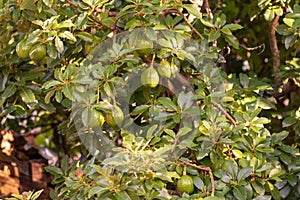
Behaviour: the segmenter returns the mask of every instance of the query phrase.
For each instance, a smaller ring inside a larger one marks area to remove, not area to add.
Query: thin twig
[[[198,165],[190,163],[180,160],[179,159],[179,163],[183,164],[184,165],[188,165],[200,170],[203,170],[208,172],[210,177],[212,190],[211,196],[214,196],[215,192],[215,187],[214,178],[211,168],[207,166],[202,165]]]
[[[189,22],[185,15],[183,15],[184,20],[190,27],[199,37],[201,40],[204,40],[204,38],[200,32]]]
[[[183,13],[177,10],[173,9],[166,9],[159,15],[172,14],[183,15],[184,20],[190,27],[200,38],[202,40],[204,40],[204,38],[200,32],[191,24]],[[100,24],[104,26],[113,30],[115,30],[116,26],[116,24],[121,17],[123,17],[124,16],[119,16],[116,20],[113,26],[111,27],[108,26],[95,18],[96,17],[90,16],[95,22]],[[111,16],[115,16],[119,13],[118,12],[108,11],[108,15]],[[102,10],[96,10],[96,12],[102,12]],[[153,11],[153,14],[156,14],[156,11]]]
[[[209,3],[209,1],[207,0],[204,1],[205,7],[205,9],[208,16],[212,15],[211,14],[211,11]]]
[[[183,13],[178,10],[172,9],[167,9],[160,14],[161,15],[169,14],[182,15],[184,20],[190,27],[199,37],[202,40],[204,40],[204,38],[200,32],[191,24]],[[153,12],[156,13],[156,11]]]
[[[92,15],[90,15],[89,18],[90,18],[95,22],[106,28],[113,30],[114,28],[107,25],[102,22]]]
[[[111,27],[105,24],[92,15],[90,15],[89,18],[93,20],[95,22],[103,26],[104,27],[108,28],[113,30],[113,27]],[[79,7],[70,0],[67,0],[67,3],[71,4],[69,5],[76,7],[74,8],[78,8]],[[101,11],[98,9],[93,11],[98,12],[102,12],[102,9]]]
[[[253,47],[248,47],[244,44],[240,44],[240,46],[244,49],[248,51],[254,51],[259,49],[263,49],[256,55],[259,55],[264,52],[265,48],[265,44],[263,42],[263,44]]]
[[[234,127],[236,127],[236,125],[237,125],[235,120],[233,118],[222,106],[217,103],[213,101],[211,101],[212,105],[215,107],[226,116],[226,118],[230,120]]]

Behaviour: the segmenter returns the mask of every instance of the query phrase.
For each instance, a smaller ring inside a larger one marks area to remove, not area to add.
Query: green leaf
[[[258,97],[257,99],[257,103],[260,108],[265,109],[276,109],[276,107],[274,103],[270,100],[265,98]]]
[[[80,29],[83,25],[87,23],[88,19],[88,15],[87,12],[83,12],[85,13],[81,13],[78,17],[76,23],[76,27]]]
[[[296,174],[289,174],[287,178],[288,183],[293,187],[295,187],[296,186],[298,182],[298,178]]]
[[[82,113],[81,116],[82,121],[85,127],[89,127],[89,126],[91,123],[93,119],[92,120],[93,115],[92,117],[92,112],[90,108],[85,108]]]
[[[103,85],[103,89],[107,95],[107,96],[112,97],[113,97],[115,93],[114,88],[115,87],[111,84],[107,82],[106,81]]]
[[[82,0],[82,1],[90,6],[92,6],[94,2],[92,1],[94,0]]]
[[[206,197],[202,200],[225,200],[225,198],[213,196],[209,196],[207,197]]]
[[[140,105],[142,106],[138,106],[134,108],[134,109],[131,113],[131,115],[135,116],[145,112],[146,111],[147,111],[150,106],[148,105]]]
[[[123,160],[119,158],[121,157],[109,157],[111,158],[106,158],[105,161],[104,159],[102,163],[105,164],[115,166],[121,166],[125,164],[128,164]]]
[[[232,31],[238,30],[243,28],[244,27],[238,24],[228,24],[226,25],[222,28],[227,28],[231,30]]]
[[[283,8],[282,10],[281,6],[274,6],[273,9],[276,15],[281,16],[283,15]]]
[[[202,14],[200,12],[200,10],[199,10],[191,4],[184,4],[183,6],[188,12],[189,13],[193,15],[199,19],[203,18],[202,17]]]
[[[238,167],[236,163],[230,160],[229,160],[227,161],[226,162],[226,171],[227,171],[230,176],[231,174],[232,179],[236,179],[236,178],[238,174]]]
[[[221,33],[217,30],[211,30],[209,34],[208,40],[209,42],[216,41],[221,35]]]
[[[91,188],[88,194],[88,198],[90,199],[93,195],[97,194],[97,196],[99,196],[106,191],[106,189],[102,187],[96,185],[96,186],[91,187]]]
[[[283,144],[278,148],[285,152],[290,154],[294,154],[295,152],[295,150],[292,146]]]
[[[50,103],[51,99],[55,94],[55,90],[52,90],[48,92],[45,96],[45,103],[48,104]]]
[[[252,167],[246,167],[242,169],[238,172],[237,179],[238,183],[239,182],[243,180],[249,176],[250,176],[251,173],[253,169]]]
[[[170,129],[164,129],[164,133],[165,132],[170,136],[173,138],[175,138],[175,134],[176,135],[174,131]]]
[[[71,20],[68,20],[64,21],[58,24],[57,27],[58,28],[69,28],[75,26]]]
[[[33,194],[30,199],[31,200],[36,200],[41,194],[44,190],[42,189],[40,190],[39,190],[33,193]]]
[[[32,21],[32,23],[41,27],[43,27],[44,24],[43,21],[39,20],[36,20]]]
[[[55,95],[55,99],[59,104],[61,102],[63,97],[62,92],[61,90],[57,90]]]
[[[172,49],[173,47],[172,43],[169,41],[163,38],[159,38],[161,39],[158,39],[157,43],[161,46],[163,47]]]
[[[283,24],[279,25],[276,29],[277,33],[281,35],[288,35],[292,34],[292,32],[286,25]]]
[[[17,90],[16,85],[14,84],[7,84],[9,85],[5,88],[4,92],[0,95],[0,100],[2,99],[6,99],[10,97],[15,94],[15,93]]]
[[[209,27],[210,28],[214,28],[214,25],[210,22],[207,21],[201,17],[200,20],[203,25]]]
[[[243,187],[237,187],[233,189],[233,193],[235,198],[238,200],[246,200],[247,198],[247,190]]]
[[[285,172],[285,171],[281,169],[277,168],[275,168],[271,170],[269,174],[269,178],[273,180],[277,180],[279,181],[282,179],[278,179],[278,177],[286,173]]]
[[[22,0],[20,6],[20,10],[27,10],[25,9],[32,10],[36,10],[36,7],[33,0]]]
[[[291,28],[295,29],[299,28],[300,24],[300,18],[298,19],[296,19],[293,23],[293,27]]]
[[[197,177],[199,176],[194,176],[192,177],[193,179],[194,185],[201,191],[203,191],[205,187],[204,184],[204,183],[201,178]]]
[[[239,49],[239,42],[237,38],[235,36],[231,35],[224,35],[226,41],[229,45],[234,47],[235,49]]]
[[[294,36],[289,36],[287,37],[286,37],[284,41],[285,47],[287,50],[289,48],[294,44],[295,38]]]
[[[46,90],[54,86],[60,85],[63,84],[59,81],[55,80],[49,80],[51,81],[47,81],[47,82],[43,84],[43,88],[47,89]]]
[[[26,44],[29,45],[34,43],[38,41],[39,39],[39,35],[42,33],[40,29],[37,29],[35,30],[31,33],[29,35],[27,39]]]
[[[290,165],[291,163],[291,156],[287,154],[282,152],[279,156],[280,160],[287,165]]]
[[[166,120],[171,118],[174,117],[174,114],[171,113],[161,112],[156,116],[153,118],[156,120]]]
[[[271,136],[272,143],[278,144],[282,143],[285,138],[289,135],[289,132],[287,131],[283,131],[278,133],[273,133]]]
[[[183,136],[190,132],[192,129],[187,127],[184,127],[180,128],[176,136],[178,138]]]
[[[130,196],[126,193],[128,192],[123,191],[123,192],[114,193],[114,195],[116,198],[116,199],[120,200],[118,199],[123,200],[131,200]]]
[[[59,33],[59,35],[60,37],[69,39],[70,40],[74,42],[76,42],[76,37],[69,31],[65,31],[61,33]]]
[[[170,182],[174,182],[172,180],[172,178],[168,173],[160,172],[156,172],[154,175],[155,178],[158,178],[164,181]]]
[[[281,198],[280,192],[279,192],[278,188],[276,188],[274,187],[272,191],[271,189],[271,193],[274,200],[280,200]]]
[[[282,125],[284,127],[288,127],[294,125],[297,121],[297,119],[296,118],[292,116],[289,116],[287,117],[283,120]]]
[[[51,58],[56,59],[57,57],[57,51],[55,45],[54,46],[51,42],[51,44],[47,44],[47,53]]]
[[[36,103],[37,101],[34,94],[32,90],[28,88],[21,87],[19,92],[22,99],[22,101],[24,101],[26,103]]]
[[[73,93],[72,86],[69,84],[67,84],[63,86],[62,89],[63,94],[69,99],[72,100],[73,98]]]
[[[263,185],[259,182],[258,181],[254,181],[252,182],[251,183],[251,184],[255,191],[260,195],[264,195],[265,193],[265,189]]]
[[[58,52],[62,53],[64,50],[64,45],[60,38],[57,36],[55,39],[55,45]]]
[[[221,30],[221,32],[227,35],[231,36],[232,34],[231,30],[228,28],[223,27]]]
[[[193,103],[193,98],[194,96],[192,92],[185,93],[181,92],[178,96],[177,102],[178,104],[182,111],[183,110],[184,110],[191,107]]]
[[[249,84],[249,78],[246,74],[240,73],[239,76],[241,85],[245,88],[248,88]]]
[[[47,172],[55,176],[59,175],[63,176],[64,175],[61,169],[57,167],[53,166],[46,166],[45,168],[46,172]]]
[[[274,152],[274,149],[271,147],[265,144],[260,144],[256,146],[255,149],[260,152],[265,153],[270,153]]]
[[[146,137],[148,139],[152,136],[153,136],[154,131],[157,129],[158,125],[156,124],[155,124],[149,128],[147,132]]]
[[[77,36],[86,42],[91,42],[92,44],[93,40],[93,36],[89,33],[85,32],[81,32],[77,33]]]
[[[43,0],[44,4],[49,7],[51,8],[53,3],[53,0]]]
[[[166,108],[173,111],[177,111],[177,107],[171,99],[167,97],[160,97],[157,102],[161,104]]]

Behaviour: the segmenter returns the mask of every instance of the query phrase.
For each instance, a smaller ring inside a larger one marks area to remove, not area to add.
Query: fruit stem
[[[184,164],[183,176],[184,175],[186,175],[186,165]]]
[[[153,66],[155,58],[155,54],[153,54],[151,63],[150,67],[153,67],[154,65]]]

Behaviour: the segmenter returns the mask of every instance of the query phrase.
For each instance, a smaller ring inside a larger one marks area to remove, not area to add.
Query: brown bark
[[[0,199],[10,196],[12,194],[17,194],[21,193],[25,191],[36,191],[40,189],[44,189],[44,190],[39,199],[43,199],[44,200],[49,199],[50,186],[51,178],[46,172],[44,168],[47,164],[47,160],[43,159],[37,152],[33,156],[29,149],[27,152],[24,148],[25,143],[23,137],[17,136],[12,135],[13,139],[9,140],[10,144],[5,143],[5,149],[0,149]],[[2,136],[8,135],[11,131],[4,130],[0,130]],[[0,143],[3,148],[4,144],[5,137],[0,137]],[[8,148],[11,148],[11,151],[8,151]]]
[[[283,83],[277,73],[279,72],[280,60],[280,52],[277,45],[276,33],[276,29],[279,24],[278,21],[280,17],[281,16],[276,15],[276,16],[271,24],[269,28],[268,37],[269,35],[270,48],[272,56],[273,71],[274,77],[274,81],[277,86],[279,86]]]

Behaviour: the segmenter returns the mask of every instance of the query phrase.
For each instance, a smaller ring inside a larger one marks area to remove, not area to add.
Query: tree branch
[[[204,3],[205,7],[204,5],[207,15],[210,16],[211,16],[211,11],[210,7],[209,2],[208,0],[204,0]]]
[[[217,103],[213,101],[211,101],[212,105],[215,107],[226,116],[227,119],[230,120],[234,127],[236,127],[237,124],[236,123],[232,116],[220,105]]]
[[[270,48],[272,56],[272,60],[274,77],[274,81],[277,86],[279,86],[283,83],[282,82],[280,78],[277,74],[279,70],[280,62],[280,53],[277,45],[276,32],[276,28],[279,24],[278,21],[280,17],[281,16],[277,15],[276,16],[271,24],[269,28],[268,35],[269,36]]]
[[[232,123],[235,128],[237,124],[233,117],[219,104],[213,101],[211,101],[212,105],[225,115],[228,120]],[[182,76],[176,76],[176,80],[182,84],[182,85],[188,87],[186,88],[190,88],[191,87],[189,81]],[[175,88],[171,82],[171,81],[168,80],[167,85],[168,83],[168,89],[170,92],[173,97],[176,94],[175,89]]]
[[[212,190],[211,196],[214,196],[215,191],[215,187],[214,178],[211,168],[207,166],[202,165],[198,165],[190,163],[180,160],[177,162],[181,163],[179,164],[188,165],[200,170],[203,170],[208,172],[210,177]]]
[[[244,49],[248,51],[254,51],[259,49],[263,49],[256,55],[259,55],[264,52],[265,48],[265,44],[263,42],[263,44],[253,47],[248,47],[244,44],[240,44],[240,46]]]
[[[183,16],[184,20],[190,27],[199,37],[201,40],[204,40],[204,38],[201,34],[188,20],[184,14]]]

